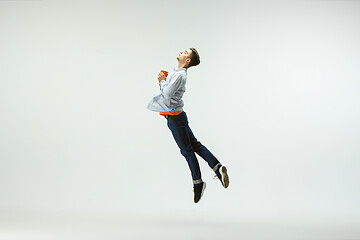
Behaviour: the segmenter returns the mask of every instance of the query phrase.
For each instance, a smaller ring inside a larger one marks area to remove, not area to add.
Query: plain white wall
[[[31,209],[47,211],[69,211],[182,214],[187,213],[229,214],[233,217],[276,218],[328,218],[358,219],[360,212],[360,149],[360,94],[360,3],[356,1],[193,1],[61,1],[54,0],[32,1],[10,1],[0,1],[0,209]],[[231,183],[229,189],[223,190],[217,180],[212,180],[213,173],[200,158],[203,178],[209,184],[203,199],[197,206],[193,204],[190,172],[173,139],[164,119],[146,109],[146,105],[158,88],[156,78],[159,70],[177,67],[176,57],[179,51],[190,47],[198,48],[202,62],[198,67],[189,69],[185,106],[194,133],[229,169]]]

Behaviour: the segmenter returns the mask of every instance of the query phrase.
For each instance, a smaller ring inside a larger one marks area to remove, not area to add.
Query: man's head
[[[177,58],[178,62],[179,62],[179,66],[186,68],[192,67],[193,66],[197,66],[200,62],[200,57],[196,49],[194,48],[190,48],[190,49],[183,51],[181,51]]]

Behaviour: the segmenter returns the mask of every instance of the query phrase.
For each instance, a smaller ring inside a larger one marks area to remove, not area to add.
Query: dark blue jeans
[[[187,162],[190,169],[194,184],[197,184],[201,182],[201,176],[200,167],[197,158],[195,154],[196,153],[206,161],[210,167],[215,171],[220,164],[214,155],[204,146],[196,139],[188,124],[187,116],[185,112],[180,113],[182,114],[171,116],[173,115],[166,116],[167,120],[167,124],[177,144],[180,149],[181,154],[185,157]]]

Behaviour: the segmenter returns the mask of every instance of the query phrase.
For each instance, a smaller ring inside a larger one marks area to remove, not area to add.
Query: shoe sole
[[[227,173],[227,170],[225,166],[222,166],[220,170],[222,178],[222,180],[224,188],[227,188],[229,185],[229,177]]]

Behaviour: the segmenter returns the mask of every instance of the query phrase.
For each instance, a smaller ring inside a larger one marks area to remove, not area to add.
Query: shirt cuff
[[[159,83],[159,85],[160,87],[166,83],[166,81],[165,80],[161,80]]]

